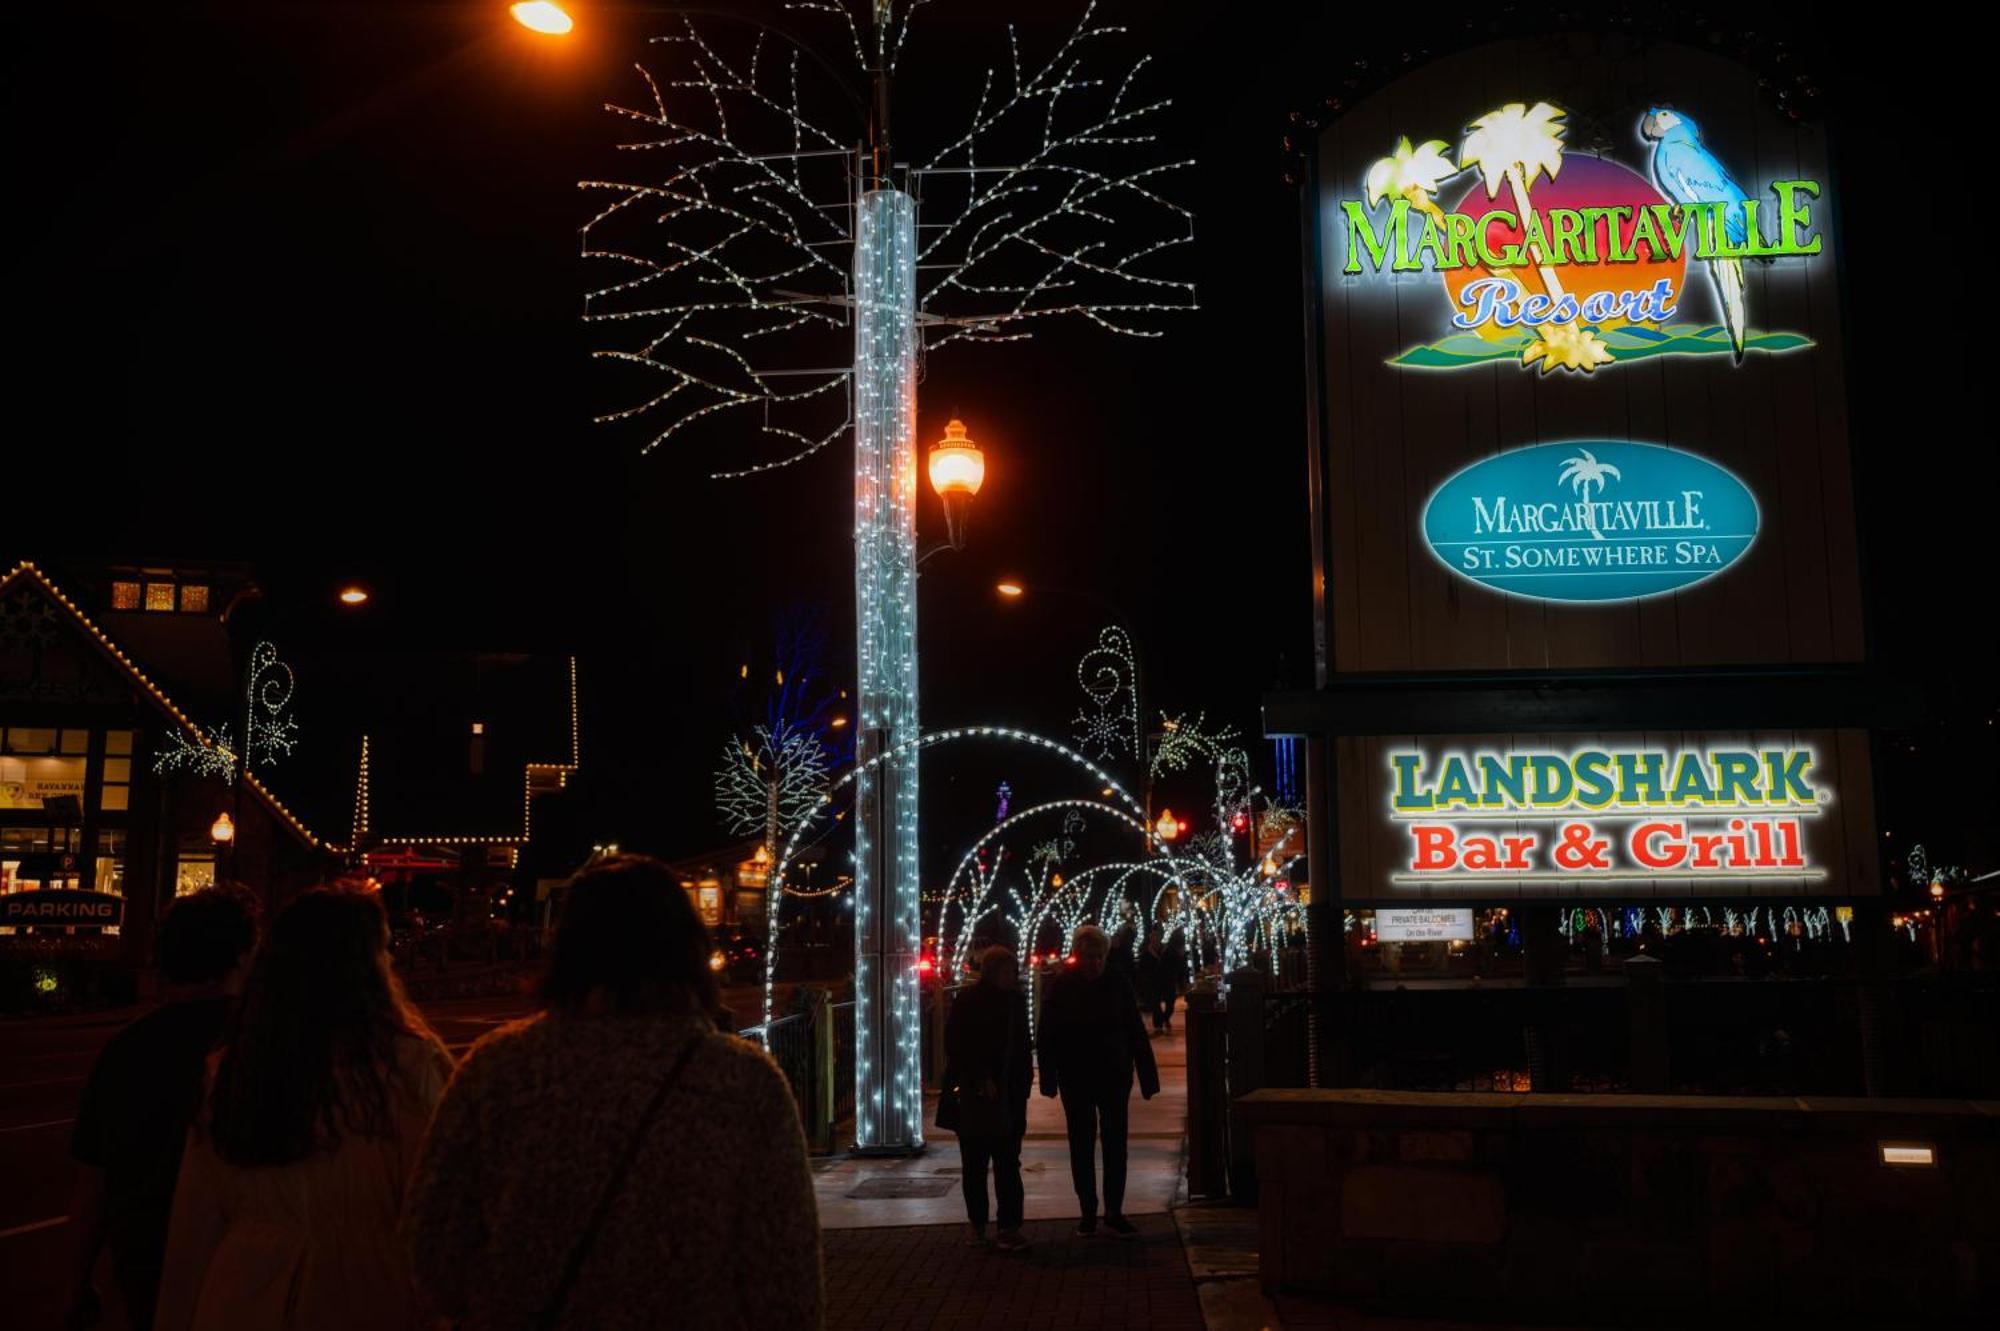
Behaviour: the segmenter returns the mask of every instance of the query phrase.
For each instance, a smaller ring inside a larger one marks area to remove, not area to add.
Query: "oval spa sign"
[[[1685,588],[1724,571],[1748,550],[1759,531],[1760,511],[1751,491],[1731,472],[1699,456],[1653,444],[1582,440],[1524,447],[1476,462],[1451,476],[1432,494],[1421,519],[1426,541],[1437,558],[1458,575],[1506,594],[1564,602],[1595,602],[1636,599]]]

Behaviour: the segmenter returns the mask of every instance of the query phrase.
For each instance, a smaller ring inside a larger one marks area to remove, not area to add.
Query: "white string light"
[[[1016,340],[1047,316],[1077,316],[1114,332],[1157,337],[1148,316],[1194,309],[1193,285],[1149,272],[1154,256],[1191,240],[1192,214],[1157,191],[1163,176],[1190,163],[1153,161],[1154,124],[1168,103],[1135,96],[1143,58],[1114,81],[1087,75],[1083,60],[1123,30],[1098,23],[1090,0],[1074,30],[1039,69],[1026,70],[1010,28],[1011,89],[1002,95],[990,69],[969,127],[913,171],[856,155],[852,138],[819,127],[800,88],[801,51],[769,42],[761,25],[745,59],[727,59],[688,19],[657,43],[669,67],[660,77],[642,68],[652,109],[609,108],[644,134],[621,146],[653,167],[643,182],[582,181],[611,198],[584,227],[583,256],[618,271],[585,298],[585,320],[638,336],[595,355],[658,376],[658,386],[599,418],[647,425],[647,452],[700,425],[773,444],[768,456],[714,469],[716,477],[744,477],[800,462],[854,430],[858,698],[855,839],[857,1145],[901,1150],[921,1143],[919,1000],[914,965],[920,940],[915,562],[915,393],[920,349],[961,340]],[[838,17],[883,106],[918,1],[873,0],[864,23],[840,0],[798,0],[792,8]],[[811,368],[851,321],[853,361],[839,368]],[[933,217],[919,230],[918,196],[928,189]],[[1129,168],[1106,168],[1107,150],[1135,158]],[[1137,210],[1164,223],[1151,227],[1115,215]]]
[[[726,740],[714,779],[716,806],[728,830],[737,833],[761,832],[767,853],[814,813],[828,780],[829,754],[817,734],[780,721],[775,729],[757,724],[748,736]]]

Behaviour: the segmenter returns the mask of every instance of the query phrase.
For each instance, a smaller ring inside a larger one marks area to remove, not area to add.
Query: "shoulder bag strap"
[[[697,1034],[682,1050],[652,1096],[606,1185],[586,1226],[570,1253],[559,1281],[536,1323],[544,1331],[556,1327],[586,1257],[591,1250],[669,1092],[706,1038],[705,1034]]]

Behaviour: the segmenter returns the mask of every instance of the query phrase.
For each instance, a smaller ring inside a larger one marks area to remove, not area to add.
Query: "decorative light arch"
[[[921,734],[883,749],[848,770],[822,793],[817,808],[799,820],[774,866],[772,881],[781,885],[803,838],[839,795],[886,764],[894,763],[940,744],[969,740],[997,740],[1042,749],[1083,769],[1143,826],[1144,808],[1110,772],[1067,745],[1032,732],[1004,726],[962,726]],[[871,1043],[857,1003],[855,1069],[857,1106],[874,1103],[911,1128],[916,1145],[922,1140],[919,981],[914,962],[892,977],[892,1004],[896,1010],[894,1027],[902,1032],[901,1044],[894,1052],[896,1066],[881,1078],[865,1055]],[[767,892],[766,970],[760,1042],[768,1049],[773,1006],[782,891]],[[855,894],[856,930],[868,928],[866,895]],[[857,958],[856,993],[870,982]],[[921,949],[921,936],[906,940],[908,955],[915,957]],[[856,855],[865,855],[867,847],[857,844]],[[856,826],[857,841],[867,830]]]

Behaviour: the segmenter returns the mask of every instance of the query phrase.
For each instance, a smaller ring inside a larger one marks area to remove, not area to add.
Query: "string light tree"
[[[730,833],[760,833],[759,860],[766,865],[818,809],[833,770],[852,761],[852,745],[845,690],[836,690],[827,678],[822,617],[817,610],[795,605],[778,616],[769,670],[756,672],[764,685],[756,720],[725,741],[713,779],[717,811]],[[754,673],[746,660],[739,675],[747,689]],[[785,885],[766,883],[767,890],[782,891]]]
[[[717,428],[769,451],[715,470],[716,477],[757,475],[799,461],[853,433],[857,625],[856,1008],[856,1150],[901,1154],[921,1147],[918,815],[915,398],[922,354],[950,344],[1022,340],[1047,319],[1078,318],[1118,334],[1161,336],[1155,317],[1194,309],[1193,286],[1152,271],[1161,253],[1191,241],[1192,213],[1157,192],[1164,176],[1190,163],[1161,160],[1154,126],[1168,103],[1137,95],[1144,57],[1109,78],[1085,69],[1123,29],[1099,21],[1094,0],[1045,63],[1025,66],[1011,26],[1005,71],[988,68],[964,128],[921,157],[892,152],[891,94],[917,0],[800,0],[787,8],[831,17],[867,84],[864,97],[807,43],[751,18],[743,52],[731,56],[684,12],[674,33],[653,40],[670,68],[660,75],[641,67],[651,106],[609,109],[643,130],[629,148],[652,168],[645,182],[583,181],[610,200],[584,227],[583,254],[619,272],[587,297],[585,319],[632,335],[597,354],[649,382],[603,420],[643,424],[646,450]],[[853,113],[850,132],[822,129],[827,113]],[[817,75],[827,75],[840,98],[813,91]]]

